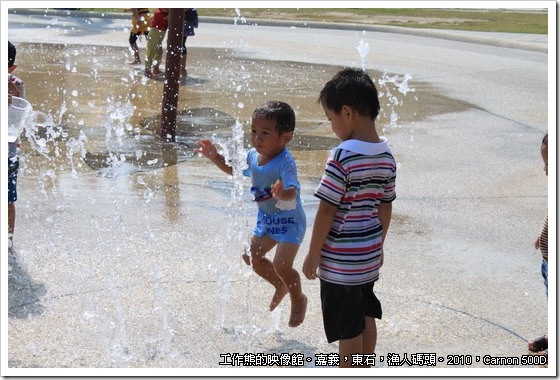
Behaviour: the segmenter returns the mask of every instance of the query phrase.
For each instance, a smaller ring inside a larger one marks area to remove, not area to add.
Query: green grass
[[[405,16],[422,17],[430,21],[425,24],[418,22],[411,21],[407,22],[392,22],[391,25],[402,26],[411,26],[411,24],[418,28],[440,28],[479,31],[522,33],[548,34],[548,16],[546,12],[519,12],[502,10],[498,11],[494,10],[482,11],[427,9],[364,9],[355,11],[359,14],[398,16]]]
[[[421,8],[295,8],[242,8],[239,13],[249,21],[251,18],[311,21],[318,21],[359,23],[375,25],[388,25],[415,28],[450,29],[457,30],[521,33],[548,34],[548,16],[546,10],[538,11],[517,11],[510,9],[494,9],[482,10],[439,8],[435,9]],[[200,16],[220,16],[233,18],[237,16],[235,8],[197,8]],[[100,12],[123,12],[122,8],[82,9]]]

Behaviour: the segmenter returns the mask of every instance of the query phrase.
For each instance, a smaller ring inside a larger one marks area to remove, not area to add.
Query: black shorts
[[[329,343],[342,339],[350,339],[362,334],[365,327],[365,317],[367,316],[379,319],[382,317],[382,310],[380,302],[373,292],[374,281],[363,285],[343,285],[330,283],[321,279],[321,297],[323,320],[326,336]]]

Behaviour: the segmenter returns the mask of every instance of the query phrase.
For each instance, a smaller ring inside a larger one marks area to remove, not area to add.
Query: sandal
[[[547,336],[545,335],[528,342],[528,350],[532,352],[540,352],[546,350],[548,347],[548,343]]]

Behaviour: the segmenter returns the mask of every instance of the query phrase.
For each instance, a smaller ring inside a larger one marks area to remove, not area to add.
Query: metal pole
[[[185,9],[181,8],[170,8],[168,18],[168,31],[166,56],[165,79],[163,94],[160,135],[162,139],[174,142],[176,133],[177,108],[179,93],[179,85],[181,50],[183,34],[184,17]]]

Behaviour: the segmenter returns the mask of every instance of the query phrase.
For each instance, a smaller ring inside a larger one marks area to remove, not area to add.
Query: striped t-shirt
[[[548,261],[548,208],[546,211],[545,217],[541,231],[541,233],[539,239],[539,248],[541,252],[542,256],[544,260]]]
[[[378,218],[378,209],[380,202],[392,202],[395,198],[396,163],[389,149],[388,141],[382,137],[380,143],[370,143],[358,140],[346,140],[330,152],[325,171],[314,196],[338,207],[331,230],[321,250],[319,273],[320,278],[328,282],[347,285],[361,285],[378,279],[382,252],[382,225]]]

